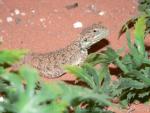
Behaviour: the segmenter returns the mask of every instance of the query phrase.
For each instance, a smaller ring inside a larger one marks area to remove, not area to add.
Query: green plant
[[[121,59],[119,61],[121,65],[117,65],[122,71],[123,72],[119,75],[122,76],[119,78],[118,87],[117,89],[121,91],[119,95],[123,103],[126,103],[134,101],[136,99],[138,99],[140,101],[147,101],[144,99],[148,99],[150,95],[149,88],[150,90],[150,60],[148,56],[148,54],[145,50],[144,42],[145,34],[145,30],[146,26],[145,25],[146,21],[144,17],[139,17],[135,25],[135,29],[134,33],[135,37],[135,42],[133,45],[131,42],[131,38],[128,30],[127,29],[126,36],[127,40],[129,49],[130,50],[128,54],[127,54]]]
[[[105,107],[110,105],[110,102],[108,101],[109,97],[103,93],[99,94],[90,89],[79,86],[70,85],[63,82],[47,83],[46,83],[40,79],[38,74],[36,70],[28,66],[24,66],[19,69],[20,70],[13,72],[6,69],[10,67],[10,65],[11,65],[19,60],[26,53],[25,51],[15,50],[13,51],[5,50],[0,52],[0,98],[3,98],[4,100],[0,102],[0,112],[3,113],[67,113],[71,112],[80,113],[91,113],[89,112],[98,113],[107,113],[111,112],[105,109]]]
[[[133,27],[136,22],[138,19],[139,18],[141,18],[139,17],[144,15],[146,19],[146,27],[145,31],[146,35],[148,33],[150,33],[150,0],[138,0],[139,5],[138,3],[138,10],[139,12],[138,16],[136,16],[128,20],[122,27],[119,33],[119,38],[121,35],[121,34],[127,30],[127,27],[126,26],[130,27],[129,28]]]
[[[145,38],[146,20],[144,16],[140,16],[142,17],[139,17],[134,26],[135,27],[134,34],[135,38],[133,43],[132,44],[130,34],[128,28],[127,27],[126,37],[127,41],[129,50],[129,52],[122,57],[120,54],[120,51],[116,51],[111,48],[109,48],[105,51],[102,53],[94,53],[89,55],[86,61],[89,64],[84,65],[79,68],[74,66],[67,68],[68,71],[74,74],[86,83],[87,83],[90,88],[99,93],[103,92],[110,96],[114,98],[115,97],[119,98],[122,105],[126,105],[129,103],[133,102],[134,100],[145,101],[149,98],[150,94],[149,89],[150,91],[150,59],[149,59],[147,51],[145,50],[144,41]],[[110,73],[108,68],[111,63],[120,69],[119,77],[117,81],[110,81]],[[96,65],[100,65],[100,69],[93,69],[95,68],[91,67]]]
[[[139,0],[138,3],[139,1],[139,5],[138,8],[140,12],[141,10],[141,12],[146,14],[149,15],[150,15],[150,1],[148,0]]]
[[[146,32],[149,33],[150,33],[150,1],[148,0],[139,0],[139,4],[138,8],[141,13],[145,15],[149,15],[147,17],[146,26],[147,24]]]
[[[23,57],[24,57],[24,55],[28,52],[25,50],[21,50],[23,51],[17,50],[12,50],[14,51],[6,50],[2,50],[4,51],[0,51],[0,61],[1,67],[6,67],[4,65],[6,64],[11,65],[15,63],[20,59]]]

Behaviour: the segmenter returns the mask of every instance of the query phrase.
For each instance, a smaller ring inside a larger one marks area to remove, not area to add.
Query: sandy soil
[[[110,30],[110,34],[108,38],[109,44],[112,47],[116,49],[126,45],[123,35],[120,40],[117,39],[118,33],[123,23],[130,18],[137,14],[137,0],[78,0],[0,0],[0,41],[3,40],[3,44],[1,45],[1,49],[27,48],[31,51],[42,53],[56,50],[64,47],[70,43],[78,37],[82,29],[94,23],[100,22],[104,25]],[[140,104],[138,105],[133,105],[133,108],[137,108],[131,113],[150,113],[149,107]],[[54,80],[74,80],[74,77],[68,74]],[[77,22],[81,22],[84,27],[78,28],[74,28],[73,24]],[[117,112],[120,113],[122,112]]]

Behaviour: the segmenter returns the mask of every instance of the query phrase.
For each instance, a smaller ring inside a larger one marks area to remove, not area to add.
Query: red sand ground
[[[26,48],[30,50],[35,52],[42,53],[56,50],[64,47],[70,43],[77,38],[82,29],[94,23],[100,22],[104,25],[107,26],[110,31],[110,34],[108,38],[110,42],[110,46],[114,48],[119,48],[126,45],[123,36],[122,36],[120,40],[117,40],[118,32],[124,22],[130,18],[136,15],[137,9],[137,0],[75,0],[18,0],[0,0],[0,39],[3,38],[3,44],[1,45],[1,49],[7,48],[11,49],[18,48]],[[137,105],[134,105],[131,107],[136,109],[131,113],[150,113],[150,107],[141,104]],[[67,74],[55,80],[72,80],[75,79],[71,75]],[[83,26],[82,28],[74,29],[73,24],[78,21],[82,22]],[[71,9],[67,9],[66,6],[74,4],[74,3],[78,3],[78,7],[75,7]],[[119,111],[116,113],[126,113],[126,111]],[[100,15],[101,12],[104,12],[104,15]]]

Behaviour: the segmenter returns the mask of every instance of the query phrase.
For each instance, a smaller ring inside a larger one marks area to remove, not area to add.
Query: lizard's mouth
[[[92,44],[94,44],[102,40],[103,39],[105,38],[100,38],[99,40],[99,37],[95,39]]]
[[[95,40],[85,42],[82,44],[81,45],[82,48],[84,48],[88,49],[93,45],[97,43],[103,39],[105,39],[100,36],[95,36],[93,39]]]
[[[89,42],[86,44],[86,48],[89,49],[91,48],[91,46],[99,42],[101,39],[98,38],[96,39],[91,42]]]

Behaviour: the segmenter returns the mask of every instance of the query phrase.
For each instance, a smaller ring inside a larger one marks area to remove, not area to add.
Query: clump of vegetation
[[[106,107],[112,104],[109,102],[110,97],[103,93],[104,92],[99,92],[99,93],[94,90],[80,86],[76,86],[67,84],[63,82],[50,83],[46,83],[39,78],[38,72],[34,69],[28,66],[24,66],[22,67],[17,71],[10,71],[9,67],[20,59],[27,52],[16,50],[12,51],[6,50],[2,50],[4,51],[0,51],[0,105],[0,112],[3,113],[67,113],[71,112],[78,113],[86,113],[90,112],[97,113],[101,112],[104,113],[112,113],[106,109]]]
[[[146,30],[149,34],[150,32],[150,1],[148,0],[139,0],[139,4],[138,8],[141,14],[147,15],[147,19],[148,18],[146,22],[147,28]]]
[[[124,56],[125,57],[119,58],[118,58],[115,64],[121,69],[120,77],[118,81],[118,85],[117,90],[121,92],[117,94],[122,102],[127,104],[132,102],[135,100],[144,101],[148,100],[150,96],[150,91],[149,93],[150,87],[150,60],[148,54],[148,52],[146,52],[144,44],[145,33],[146,25],[146,21],[144,17],[140,17],[137,21],[134,27],[135,27],[134,33],[135,39],[135,41],[133,45],[131,42],[131,38],[128,30],[127,29],[126,36],[128,44],[129,52],[129,53]]]
[[[150,15],[150,1],[148,0],[140,0],[138,1],[139,3],[138,9],[142,12],[148,15]]]
[[[97,92],[101,92],[105,93],[111,97],[114,98],[118,98],[121,104],[126,106],[136,100],[143,102],[148,100],[150,96],[150,91],[149,93],[150,87],[150,60],[148,54],[148,53],[145,49],[144,40],[145,38],[146,20],[144,16],[142,16],[136,21],[134,33],[134,43],[131,43],[131,37],[128,29],[127,27],[126,37],[128,45],[129,51],[127,54],[122,57],[119,52],[116,51],[111,48],[108,48],[107,50],[102,53],[94,53],[90,55],[89,56],[85,62],[89,64],[84,65],[80,68],[73,66],[69,68],[67,68],[68,71],[74,74],[86,83],[87,83],[90,88],[97,91]],[[115,66],[120,69],[120,71],[119,76],[117,81],[110,81],[110,78],[111,74],[109,71],[109,66],[110,64]],[[96,65],[99,64],[101,68],[97,70],[92,68],[92,65]]]
[[[135,23],[138,19],[139,17],[140,19],[140,16],[144,15],[146,19],[146,27],[145,32],[146,34],[150,33],[150,0],[138,0],[138,4],[139,2],[138,7],[139,14],[136,16],[128,20],[122,27],[119,33],[119,38],[121,35],[121,34],[127,30],[127,27],[126,26],[130,27],[129,28],[133,27]]]

